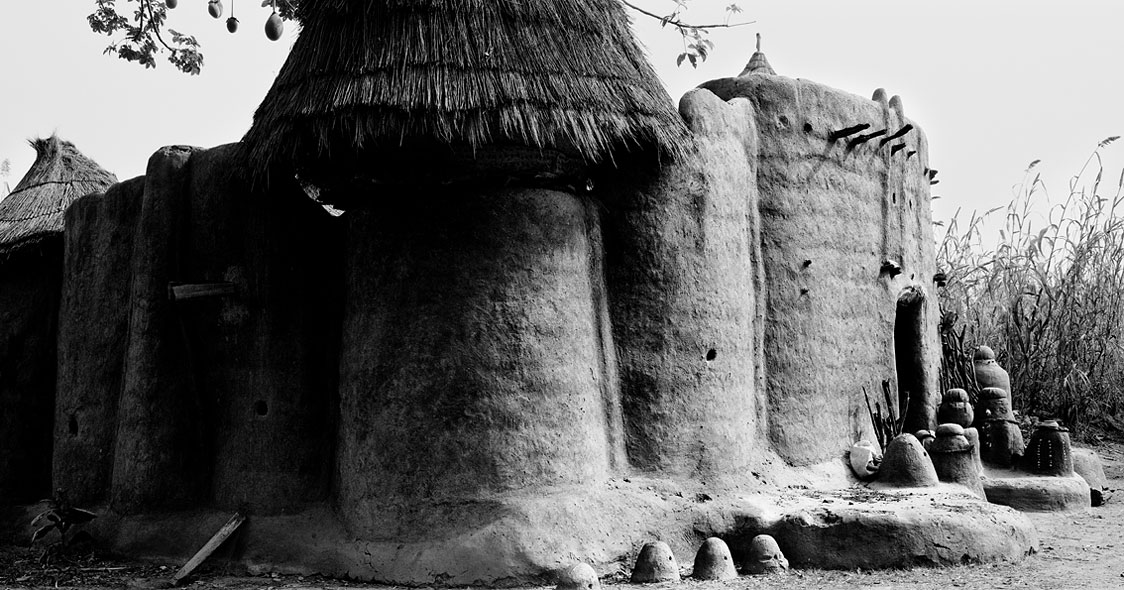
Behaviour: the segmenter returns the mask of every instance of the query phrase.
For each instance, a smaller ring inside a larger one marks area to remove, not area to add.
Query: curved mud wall
[[[722,98],[744,97],[754,104],[760,142],[758,181],[767,299],[764,353],[767,363],[769,437],[783,457],[796,464],[811,464],[838,456],[847,443],[863,436],[870,426],[862,388],[879,397],[883,379],[897,392],[899,366],[910,366],[907,385],[924,390],[912,393],[909,428],[928,427],[937,392],[936,302],[930,296],[935,265],[932,240],[926,145],[916,129],[892,141],[882,142],[908,124],[899,111],[887,108],[885,100],[869,100],[814,83],[777,76],[753,75],[704,84]],[[916,335],[917,345],[895,345],[895,325],[899,299],[904,291],[921,296],[924,332]],[[866,124],[868,128],[834,139],[833,132]],[[899,349],[917,357],[910,363],[895,363]],[[897,143],[906,146],[891,153]]]
[[[620,438],[619,413],[613,409],[616,394],[605,336],[599,223],[588,201],[551,189],[453,190],[389,197],[379,209],[349,211],[348,267],[341,366],[339,505],[344,521],[365,538],[430,536],[447,529],[477,525],[493,518],[486,503],[477,510],[463,504],[495,493],[578,484],[593,485],[607,478],[613,461],[611,441]],[[428,512],[437,504],[456,506],[457,517],[438,523]]]
[[[79,201],[68,213],[65,299],[62,312],[67,321],[58,357],[61,389],[56,426],[55,480],[87,503],[108,498],[116,512],[129,513],[209,505],[265,513],[294,509],[327,497],[333,444],[340,295],[340,224],[296,189],[253,192],[240,181],[234,145],[207,150],[176,147],[162,149],[151,158],[146,176]],[[172,286],[222,286],[221,294],[174,300]]]
[[[71,500],[79,505],[91,505],[105,501],[112,473],[118,397],[122,384],[124,352],[128,334],[130,285],[133,242],[144,190],[144,177],[139,177],[113,186],[103,194],[91,194],[76,201],[66,210],[62,294],[59,317],[58,374],[54,428],[53,478],[56,486],[67,490]]]
[[[695,136],[692,156],[657,168],[629,162],[608,174],[604,182],[609,223],[608,244],[610,298],[614,333],[618,348],[629,461],[637,469],[670,475],[704,477],[737,474],[754,459],[759,439],[757,425],[762,400],[758,399],[756,373],[759,363],[757,289],[762,276],[759,265],[757,212],[757,133],[750,104],[742,99],[728,105],[707,91],[694,91],[684,97],[679,108]]]

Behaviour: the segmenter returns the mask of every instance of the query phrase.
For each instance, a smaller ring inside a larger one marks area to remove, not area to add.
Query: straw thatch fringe
[[[678,154],[686,127],[631,34],[627,16],[618,0],[324,0],[301,3],[298,15],[304,28],[279,76],[256,113],[254,123],[244,140],[252,166],[262,169],[280,165],[290,168],[306,158],[322,158],[331,150],[393,147],[424,140],[475,146],[512,143],[571,151],[592,162],[608,159],[617,147],[652,146]]]
[[[37,158],[27,173],[11,193],[0,202],[0,262],[19,250],[35,245],[63,230],[63,214],[70,204],[86,194],[102,191],[118,181],[116,177],[82,154],[70,143],[53,136],[46,139],[39,139],[29,142],[37,153]]]

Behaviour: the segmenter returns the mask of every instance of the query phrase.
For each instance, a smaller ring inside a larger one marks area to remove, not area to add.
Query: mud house
[[[905,117],[901,100],[878,90],[871,99],[775,74],[761,52],[738,77],[711,81],[684,96],[676,113],[633,39],[617,0],[523,3],[302,2],[302,34],[242,143],[205,150],[169,146],[152,155],[145,175],[84,196],[67,210],[60,296],[53,458],[54,485],[67,488],[75,500],[105,507],[96,532],[120,551],[164,555],[188,554],[235,509],[251,515],[237,554],[246,563],[410,584],[529,581],[573,560],[612,564],[653,534],[670,539],[677,550],[703,532],[736,539],[772,527],[783,546],[788,525],[761,510],[799,480],[846,487],[842,451],[870,430],[863,393],[887,382],[904,394],[910,430],[934,425],[938,351],[927,147],[921,129]],[[878,556],[840,550],[825,564],[813,548],[786,550],[794,563],[871,567],[1020,557],[1033,542],[1024,520],[985,504],[967,509],[1012,526],[1000,540],[952,517],[953,547],[920,544]],[[337,218],[308,196],[311,184],[320,199],[346,211]]]

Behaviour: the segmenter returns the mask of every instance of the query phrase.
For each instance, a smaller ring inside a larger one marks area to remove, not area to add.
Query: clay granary
[[[302,2],[302,34],[242,143],[207,149],[168,146],[153,154],[144,177],[93,187],[65,211],[64,246],[39,263],[56,273],[57,352],[44,348],[58,372],[52,395],[53,423],[25,436],[52,439],[52,452],[35,454],[39,496],[63,487],[75,503],[101,509],[90,531],[120,553],[171,557],[189,555],[236,511],[248,516],[233,558],[256,566],[409,584],[457,584],[534,581],[576,560],[610,565],[658,535],[687,562],[692,538],[725,537],[736,557],[761,532],[774,535],[794,566],[875,567],[1017,558],[1034,546],[1033,529],[1014,511],[977,502],[940,516],[946,544],[888,542],[889,551],[818,551],[814,541],[833,542],[836,521],[796,501],[808,484],[843,489],[855,483],[842,458],[852,442],[872,436],[864,391],[898,391],[908,431],[935,428],[939,350],[927,143],[895,95],[858,96],[774,72],[761,52],[739,76],[709,82],[683,96],[677,113],[638,49],[617,0],[584,0],[579,15],[558,20],[549,2],[462,7],[459,3]],[[404,22],[421,22],[428,32],[483,44],[447,43],[394,53],[413,31]],[[32,395],[11,389],[0,371],[0,403],[10,408]],[[492,53],[482,47],[505,31],[516,35]],[[958,515],[979,513],[999,537]],[[870,524],[871,539],[892,533]]]

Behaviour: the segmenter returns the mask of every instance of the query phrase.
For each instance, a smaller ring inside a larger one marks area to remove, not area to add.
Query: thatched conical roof
[[[46,139],[39,139],[29,142],[37,153],[37,159],[12,192],[0,202],[0,261],[23,248],[35,244],[52,235],[60,234],[63,229],[63,218],[65,210],[73,201],[89,193],[102,191],[118,181],[116,177],[82,154],[70,143],[53,136]]]
[[[676,152],[686,127],[632,35],[627,15],[618,0],[318,0],[301,2],[297,15],[303,27],[288,59],[261,105],[244,140],[252,164],[258,171],[317,159],[345,158],[354,152],[428,142],[449,145],[523,145],[559,149],[593,162],[605,159],[615,147],[653,146]]]
[[[761,36],[759,32],[756,36],[756,50],[743,70],[738,77],[742,77],[755,74],[776,75],[766,56],[761,49]]]

